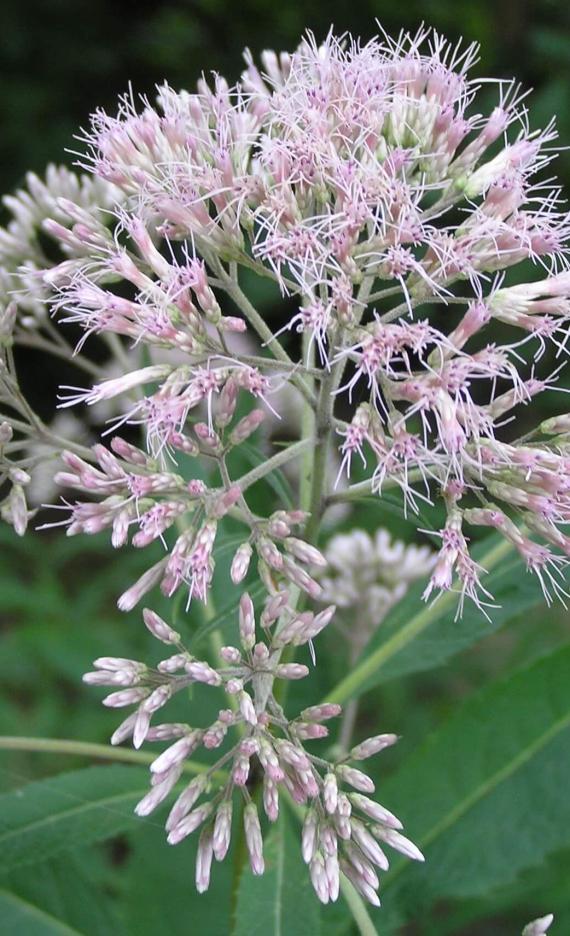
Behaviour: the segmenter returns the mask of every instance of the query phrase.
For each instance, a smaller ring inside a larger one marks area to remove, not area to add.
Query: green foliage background
[[[500,555],[492,575],[504,609],[490,626],[472,614],[458,625],[445,605],[425,619],[416,592],[387,621],[370,652],[358,729],[362,736],[380,729],[404,734],[397,748],[378,759],[379,798],[403,816],[410,834],[426,847],[427,867],[412,869],[396,861],[385,888],[385,909],[372,917],[378,932],[425,936],[511,936],[531,918],[553,909],[558,916],[554,936],[570,934],[570,809],[567,791],[570,766],[570,692],[567,612],[546,609],[512,557]],[[517,78],[533,88],[532,123],[539,127],[557,112],[562,143],[570,144],[570,11],[562,1],[412,0],[405,5],[364,0],[350,7],[339,0],[272,3],[267,0],[117,3],[110,0],[5,0],[0,33],[0,190],[8,191],[22,182],[26,169],[41,171],[47,161],[72,160],[63,153],[92,108],[110,107],[131,80],[135,91],[151,95],[154,84],[166,78],[175,87],[190,87],[202,70],[218,69],[233,79],[239,74],[241,49],[292,48],[307,25],[321,37],[331,24],[368,37],[377,16],[389,33],[427,22],[448,35],[482,42],[480,74]],[[320,914],[300,875],[295,817],[287,816],[268,841],[268,874],[262,883],[236,874],[237,862],[216,869],[214,890],[199,899],[193,891],[193,841],[171,850],[164,844],[160,817],[135,821],[130,812],[147,781],[140,769],[67,754],[0,750],[0,932],[27,936],[82,933],[87,936],[207,933],[216,936],[279,932],[293,936],[356,933],[345,905]],[[0,530],[0,734],[106,743],[117,715],[101,708],[79,679],[95,655],[145,656],[151,648],[136,612],[125,616],[116,611],[115,598],[148,558],[127,553],[118,563],[105,538],[76,541],[57,535],[32,535],[22,542],[6,529]],[[319,665],[310,686],[315,701],[345,676],[339,637],[331,636],[319,647]],[[407,540],[415,531],[390,504],[367,503],[342,522],[345,527],[386,525]],[[181,623],[198,644],[208,636],[198,608]],[[399,649],[393,641],[403,626],[414,626],[418,638]],[[219,613],[229,600],[222,569],[215,599]],[[569,188],[570,152],[562,153],[557,170]],[[560,408],[558,401],[545,394],[543,418]],[[266,485],[257,495],[268,508],[275,494]]]

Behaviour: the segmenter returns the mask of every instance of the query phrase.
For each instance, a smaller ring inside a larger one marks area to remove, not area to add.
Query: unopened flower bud
[[[398,741],[398,736],[393,734],[385,734],[372,737],[362,742],[351,749],[349,757],[353,760],[364,760],[378,753],[387,747],[391,746]]]
[[[549,929],[554,919],[554,914],[549,914],[541,918],[535,920],[525,926],[523,930],[522,936],[543,936]]]
[[[327,565],[327,560],[320,551],[310,544],[294,537],[288,537],[285,541],[285,547],[287,551],[303,562],[307,564],[323,567]]]
[[[337,773],[340,778],[355,789],[365,793],[372,793],[375,789],[374,783],[370,777],[356,768],[344,764],[337,767]]]
[[[233,558],[230,574],[233,584],[239,584],[246,576],[249,568],[252,552],[252,548],[250,544],[246,542],[239,546]]]
[[[216,409],[215,420],[216,426],[222,429],[229,425],[233,417],[236,407],[238,395],[238,387],[234,378],[229,377],[225,383],[218,399],[218,404]]]
[[[180,643],[181,638],[179,633],[173,630],[160,616],[150,609],[143,609],[143,617],[145,625],[148,629],[157,639],[166,644],[176,644]]]
[[[233,445],[239,445],[248,439],[257,429],[261,424],[265,418],[265,413],[261,410],[254,410],[238,422],[230,434],[230,443]]]
[[[257,809],[254,803],[250,802],[245,806],[244,813],[244,824],[246,844],[249,855],[251,869],[254,875],[260,875],[264,873],[263,845],[261,831]]]
[[[292,680],[302,679],[309,675],[309,669],[306,665],[293,663],[289,664],[280,664],[276,667],[275,674],[277,678]]]
[[[324,704],[312,706],[303,710],[300,715],[304,720],[309,721],[321,722],[333,718],[338,717],[342,712],[342,707],[336,703],[322,703]]]
[[[252,600],[248,594],[244,593],[240,599],[239,610],[239,625],[241,645],[245,651],[249,651],[253,649],[255,642],[255,614]]]

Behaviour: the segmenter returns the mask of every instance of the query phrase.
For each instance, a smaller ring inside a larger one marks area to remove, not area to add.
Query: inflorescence
[[[336,900],[341,870],[366,899],[378,904],[378,869],[386,870],[385,843],[415,859],[423,858],[391,813],[370,799],[374,781],[351,763],[372,756],[397,739],[382,733],[330,761],[306,750],[305,741],[327,737],[325,721],[341,711],[331,703],[306,709],[291,720],[285,714],[273,684],[308,676],[308,667],[292,660],[292,648],[312,644],[334,616],[335,604],[313,612],[306,606],[331,592],[350,593],[314,543],[321,517],[333,503],[398,488],[410,517],[439,501],[446,511],[435,558],[425,547],[413,560],[427,575],[426,600],[452,588],[486,612],[494,600],[470,551],[470,527],[488,527],[505,537],[539,578],[547,601],[565,596],[563,574],[570,552],[565,526],[570,519],[570,415],[554,417],[517,435],[511,421],[541,393],[555,387],[566,358],[570,318],[569,219],[558,188],[539,174],[555,157],[555,126],[530,130],[524,95],[514,82],[497,81],[497,104],[488,116],[476,112],[479,82],[468,77],[478,50],[451,46],[433,31],[361,42],[330,34],[321,46],[308,34],[294,54],[264,52],[260,70],[248,52],[241,81],[231,88],[221,76],[200,80],[195,94],[160,86],[156,105],[124,96],[115,117],[98,110],[82,139],[82,176],[53,167],[6,203],[14,218],[0,234],[0,396],[6,420],[0,425],[0,469],[11,487],[0,509],[21,535],[32,513],[25,491],[37,466],[62,454],[55,481],[67,494],[62,506],[68,535],[109,531],[114,548],[164,543],[164,555],[119,597],[119,608],[129,612],[158,586],[167,598],[182,589],[189,600],[209,601],[219,525],[227,515],[245,531],[231,563],[231,580],[240,587],[255,566],[265,597],[259,614],[245,591],[239,606],[239,646],[225,646],[215,661],[196,660],[173,629],[151,610],[143,611],[147,628],[174,653],[155,668],[130,660],[102,658],[85,681],[114,688],[105,705],[136,707],[114,734],[113,742],[173,741],[151,765],[152,788],[136,809],[146,816],[181,782],[185,760],[199,747],[224,750],[219,759],[180,792],[166,822],[172,844],[202,826],[196,873],[198,890],[207,889],[212,859],[222,860],[229,847],[234,791],[242,791],[245,838],[254,874],[263,873],[261,825],[250,779],[259,775],[266,818],[276,821],[281,791],[306,808],[301,848],[319,899]],[[12,346],[30,347],[73,361],[89,386],[61,387],[60,406],[113,404],[109,443],[88,446],[60,436],[31,410],[18,384]],[[232,458],[263,424],[279,419],[274,405],[285,383],[304,412],[300,437],[239,477],[232,477]],[[150,722],[175,694],[198,682],[224,691],[228,704],[209,727]],[[265,518],[254,513],[247,491],[273,470],[301,461],[299,505],[282,505]],[[292,313],[278,333],[259,312],[247,292],[251,276],[264,277],[287,299]],[[86,353],[93,335],[103,342],[114,366],[107,377]],[[389,569],[388,540],[358,541]],[[394,582],[386,604],[399,598],[418,568]],[[339,450],[340,479],[329,475],[332,440]],[[188,478],[192,463],[209,468]]]

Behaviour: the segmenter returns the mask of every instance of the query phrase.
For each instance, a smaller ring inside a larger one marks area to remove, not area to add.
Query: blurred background
[[[416,28],[424,21],[450,38],[481,42],[481,59],[474,74],[516,78],[535,91],[531,100],[532,126],[542,126],[556,113],[562,143],[570,144],[570,5],[559,0],[409,0],[404,4],[375,0],[347,4],[338,0],[240,0],[179,0],[175,2],[96,0],[4,0],[0,17],[0,192],[5,193],[22,184],[27,170],[42,172],[47,162],[73,162],[66,149],[81,148],[73,138],[97,106],[114,111],[117,97],[131,83],[135,92],[152,96],[154,85],[166,79],[174,88],[191,88],[201,72],[219,71],[233,81],[240,75],[242,50],[247,45],[255,55],[264,48],[293,49],[307,26],[323,38],[332,22],[339,33],[346,29],[364,38],[375,34],[375,17],[389,33]],[[132,656],[145,652],[137,614],[122,618],[114,608],[126,574],[131,581],[141,566],[139,556],[126,557],[126,566],[111,563],[106,539],[92,538],[79,544],[62,536],[34,535],[20,542],[9,528],[1,527],[0,542],[3,557],[0,575],[0,734],[74,738],[105,743],[117,720],[78,684],[92,657],[105,653]],[[411,745],[445,717],[465,695],[565,639],[569,618],[562,609],[544,610],[531,620],[522,620],[458,657],[448,669],[385,685],[381,698],[383,725],[406,723]],[[473,922],[480,912],[473,901],[463,901],[408,932],[423,936],[515,934],[543,903],[550,888],[552,903],[568,909],[567,883],[570,854],[561,854],[531,877],[485,898],[485,920]],[[109,893],[125,888],[149,855],[146,838],[137,848],[119,841],[110,851],[82,856],[94,881]],[[23,752],[1,757],[0,790],[19,786],[27,780],[79,765],[77,758]],[[374,528],[380,521],[405,540],[413,538],[413,525],[367,508],[343,521],[344,529],[357,525]],[[173,891],[169,935],[187,932],[180,896]],[[133,908],[125,933],[146,933],[144,912]],[[570,191],[570,151],[562,152],[555,170]],[[363,706],[362,722],[377,725],[378,694]],[[30,357],[22,364],[29,383],[43,361]],[[537,420],[560,410],[546,393]],[[36,381],[36,397],[49,396],[44,381]],[[392,762],[406,755],[406,740]],[[562,921],[554,936],[570,932]],[[55,373],[45,372],[55,392]],[[53,865],[54,881],[62,870]],[[152,838],[152,822],[144,833]],[[161,830],[152,839],[157,848]]]

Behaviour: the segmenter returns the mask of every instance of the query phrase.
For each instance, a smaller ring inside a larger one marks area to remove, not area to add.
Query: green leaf
[[[463,616],[456,620],[457,594],[453,592],[444,593],[433,604],[425,605],[420,598],[426,583],[417,583],[393,610],[373,636],[355,667],[326,697],[329,701],[341,702],[359,695],[386,680],[439,666],[452,656],[499,629],[504,623],[542,602],[542,593],[535,577],[526,572],[523,563],[506,540],[494,536],[489,538],[474,551],[474,557],[489,573],[484,579],[484,584],[494,597],[499,607],[489,609],[489,619],[471,602],[466,602]]]
[[[80,931],[69,926],[27,900],[0,888],[0,918],[2,922],[2,933],[6,936],[57,936],[85,936]]]
[[[221,864],[214,862],[209,890],[199,895],[195,889],[194,870],[199,831],[175,847],[167,845],[164,829],[157,823],[144,825],[131,839],[131,851],[128,866],[124,905],[125,933],[141,936],[158,936],[163,933],[167,936],[227,936],[230,931],[230,908],[232,885],[232,851]]]
[[[538,866],[550,852],[570,844],[570,799],[567,792],[570,762],[570,644],[505,681],[492,686],[465,705],[435,734],[383,786],[381,799],[403,819],[410,836],[426,854],[426,865],[419,866],[397,859],[383,882],[390,892],[387,903],[399,902],[410,914],[440,898],[461,898],[477,896],[512,883],[523,870]]]
[[[4,914],[14,919],[13,933],[35,932],[31,923],[32,919],[39,933],[80,932],[86,936],[120,936],[121,929],[110,908],[107,896],[94,878],[100,870],[92,852],[83,848],[79,853],[70,853],[43,863],[32,870],[26,867],[13,872],[2,880],[0,901],[4,907],[2,915],[2,933],[9,932]]]
[[[4,873],[20,865],[38,862],[64,851],[107,838],[136,826],[140,821],[132,813],[134,805],[148,791],[148,773],[136,767],[110,766],[83,769],[32,783],[16,791],[0,796],[0,873]]]
[[[241,876],[238,892],[234,926],[232,936],[317,936],[321,933],[320,907],[311,886],[308,872],[301,859],[299,837],[294,834],[288,817],[282,811],[279,820],[267,838],[264,852],[266,867],[263,877],[255,877],[248,867]]]

